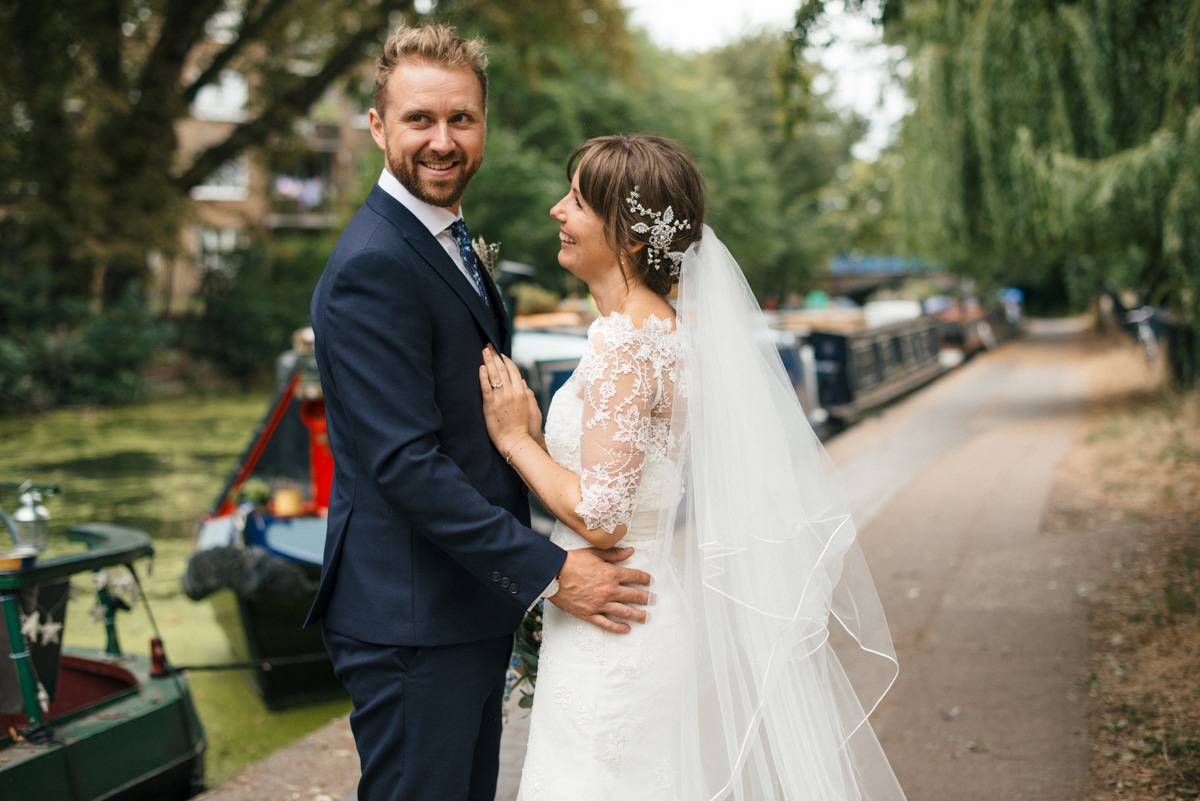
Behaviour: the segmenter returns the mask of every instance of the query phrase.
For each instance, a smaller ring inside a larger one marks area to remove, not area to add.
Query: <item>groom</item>
[[[616,565],[631,551],[563,550],[529,529],[527,491],[487,438],[478,381],[481,352],[488,343],[508,353],[509,331],[500,296],[472,250],[459,211],[461,195],[482,161],[486,131],[486,65],[480,41],[465,41],[444,26],[396,30],[377,63],[375,105],[368,115],[373,138],[385,155],[386,169],[333,251],[313,296],[311,314],[335,467],[321,584],[305,625],[320,620],[333,666],[354,701],[350,719],[362,765],[358,801],[492,801],[496,786],[504,677],[514,629],[539,596],[600,627],[618,634],[645,620],[645,611],[629,606],[648,603],[648,574]]]

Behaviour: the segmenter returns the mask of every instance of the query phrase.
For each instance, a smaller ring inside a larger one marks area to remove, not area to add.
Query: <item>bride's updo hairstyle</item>
[[[572,152],[567,165],[568,179],[577,171],[581,198],[601,217],[610,246],[622,258],[622,269],[626,276],[636,275],[656,294],[667,296],[678,279],[680,258],[689,245],[700,239],[704,220],[705,202],[702,177],[690,155],[676,142],[650,134],[599,136],[588,140]]]

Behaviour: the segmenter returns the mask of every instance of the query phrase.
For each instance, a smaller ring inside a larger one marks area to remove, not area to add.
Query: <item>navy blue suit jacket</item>
[[[527,609],[560,569],[566,553],[529,528],[527,489],[488,440],[482,410],[478,371],[486,343],[508,352],[508,327],[495,286],[485,277],[493,308],[488,308],[433,235],[399,202],[376,185],[341,237],[314,292],[311,311],[330,442],[335,464],[321,582],[305,625],[321,620],[332,630],[363,641],[387,645],[441,645],[474,641],[513,632]]]

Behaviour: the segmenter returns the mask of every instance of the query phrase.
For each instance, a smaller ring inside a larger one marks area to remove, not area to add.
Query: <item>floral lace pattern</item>
[[[576,371],[556,394],[546,419],[546,444],[555,461],[580,475],[583,500],[577,509],[590,527],[628,527],[623,541],[635,543],[635,552],[624,565],[655,572],[654,620],[626,634],[612,634],[546,605],[537,689],[518,801],[608,801],[617,797],[651,801],[683,801],[679,780],[680,694],[687,666],[680,589],[662,555],[663,547],[657,539],[659,510],[677,503],[680,491],[670,427],[678,343],[670,320],[649,319],[639,330],[628,317],[614,315],[596,321],[589,331],[589,343]],[[558,521],[550,539],[566,549],[586,547],[590,543]]]
[[[581,478],[582,501],[575,510],[590,528],[601,528],[609,532],[628,523],[645,494],[641,492],[646,465],[665,461],[671,450],[670,419],[675,377],[676,349],[672,321],[649,317],[641,329],[634,327],[629,317],[615,313],[594,322],[589,332],[589,345],[567,385],[583,400],[582,436],[579,441],[579,470]]]
[[[658,570],[655,587],[659,597],[653,608],[653,621],[626,634],[611,634],[571,616],[549,604],[546,609],[536,697],[531,720],[518,801],[608,801],[627,798],[648,801],[687,801],[682,790],[679,745],[683,734],[681,696],[689,662],[684,640],[685,621],[680,604],[680,591],[671,574],[658,559],[658,543],[644,542],[626,564],[641,569]],[[558,523],[554,539],[569,529]],[[634,516],[634,528],[644,524],[645,518]]]

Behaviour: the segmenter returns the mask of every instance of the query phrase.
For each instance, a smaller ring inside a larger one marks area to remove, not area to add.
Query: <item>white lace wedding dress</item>
[[[651,318],[637,329],[628,317],[613,315],[594,322],[581,364],[551,402],[544,434],[551,457],[581,477],[582,501],[577,509],[590,527],[629,527],[622,543],[636,549],[627,563],[654,576],[651,618],[627,634],[608,634],[546,603],[543,641],[519,800],[529,801],[903,801],[904,795],[867,719],[897,677],[890,634],[833,467],[805,417],[756,301],[733,257],[706,225],[700,242],[692,244],[682,259],[675,323]],[[566,549],[589,544],[558,523],[551,538]]]
[[[671,462],[670,422],[674,390],[675,337],[671,321],[651,318],[638,330],[628,317],[616,314],[596,321],[589,330],[589,343],[576,371],[554,396],[545,424],[546,444],[555,461],[580,475],[583,501],[578,510],[590,527],[629,526],[622,543],[636,549],[625,565],[655,571],[655,601],[648,624],[634,626],[631,634],[609,634],[546,603],[537,686],[519,798],[523,801],[586,801],[606,799],[676,800],[679,765],[680,678],[685,662],[682,612],[678,585],[662,567],[656,535],[660,509],[677,503],[680,490],[675,466]],[[558,522],[550,538],[565,549],[588,547],[588,542]]]

